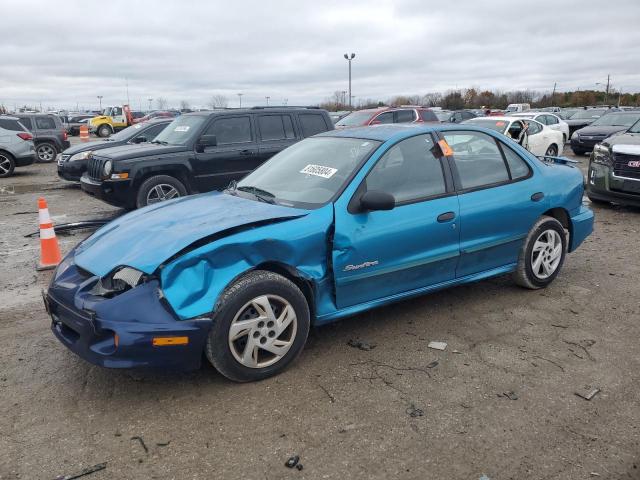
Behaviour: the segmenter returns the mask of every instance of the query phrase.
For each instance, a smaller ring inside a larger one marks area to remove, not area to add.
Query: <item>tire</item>
[[[517,285],[530,289],[538,289],[547,287],[557,276],[563,265],[566,253],[566,236],[564,228],[560,222],[553,217],[543,216],[533,225],[520,251],[517,268],[513,275],[513,279]],[[555,258],[550,243],[544,243],[552,239],[557,240],[556,248],[560,245],[561,249]],[[545,245],[544,250],[540,251],[534,256],[534,247]],[[553,260],[546,261],[544,256],[541,261],[535,262],[542,254]],[[545,268],[548,264],[550,271]],[[536,245],[540,240],[541,244]]]
[[[97,133],[98,136],[104,138],[108,137],[113,133],[112,129],[109,125],[105,124],[103,124],[98,128]]]
[[[13,174],[15,167],[15,160],[12,155],[6,152],[0,152],[0,178],[5,178],[10,176]]]
[[[585,151],[580,149],[576,149],[572,148],[573,153],[577,156],[580,156],[585,154],[586,153]]]
[[[551,144],[548,148],[545,154],[545,156],[557,156],[558,152],[558,148],[555,144]]]
[[[149,178],[143,182],[138,191],[136,198],[136,208],[140,208],[155,203],[185,196],[187,195],[187,190],[184,184],[179,180],[174,177],[167,175],[158,175]]]
[[[565,134],[563,134],[563,144],[564,146],[567,142],[567,138]]]
[[[50,163],[54,161],[58,152],[56,147],[53,143],[47,142],[41,142],[36,147],[36,154],[38,162],[43,163]]]
[[[283,276],[267,271],[256,270],[246,274],[224,291],[217,305],[213,318],[213,325],[208,336],[205,349],[206,356],[213,366],[228,379],[238,382],[245,382],[261,380],[281,373],[300,355],[306,342],[310,326],[310,317],[309,306],[304,295],[295,284]],[[281,356],[264,349],[262,345],[282,350]],[[279,333],[278,321],[288,317],[289,321]],[[266,304],[271,305],[271,314],[267,313],[267,309],[260,307]],[[232,332],[236,335],[235,340],[231,338]],[[289,314],[284,314],[287,307]],[[276,342],[282,345],[271,345]]]
[[[611,202],[594,198],[592,198],[588,193],[587,196],[592,203],[599,205],[611,205]]]

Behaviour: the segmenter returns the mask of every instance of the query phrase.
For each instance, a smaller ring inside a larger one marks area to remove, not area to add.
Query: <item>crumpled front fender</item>
[[[215,310],[217,300],[226,287],[242,274],[264,263],[277,263],[291,267],[303,278],[315,284],[320,283],[327,277],[330,258],[328,235],[333,222],[333,208],[321,208],[304,217],[297,218],[244,231],[219,239],[189,252],[161,267],[160,272],[162,290],[168,302],[181,319],[186,319],[209,314]]]

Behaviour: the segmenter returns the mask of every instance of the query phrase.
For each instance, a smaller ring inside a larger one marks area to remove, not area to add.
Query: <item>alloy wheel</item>
[[[558,152],[557,151],[557,147],[556,149],[555,145],[550,145],[547,150],[545,155],[548,156],[556,156]]]
[[[38,157],[40,161],[47,162],[52,162],[55,157],[56,153],[54,149],[49,145],[40,145],[37,150]]]
[[[275,295],[262,295],[246,303],[236,314],[229,328],[228,341],[230,350],[234,358],[245,367],[254,368],[264,368],[274,364],[281,360],[291,348],[296,337],[297,327],[297,319],[295,311],[289,302],[283,298]]]
[[[550,229],[544,231],[539,235],[534,244],[531,255],[531,265],[534,275],[540,279],[547,279],[556,271],[562,258],[563,249],[562,240],[559,233],[556,230]]]
[[[180,193],[176,188],[169,184],[158,184],[152,188],[147,194],[147,206],[161,201],[164,201],[179,197],[180,197]]]
[[[0,155],[0,175],[6,175],[10,172],[11,168],[11,161],[6,156]]]

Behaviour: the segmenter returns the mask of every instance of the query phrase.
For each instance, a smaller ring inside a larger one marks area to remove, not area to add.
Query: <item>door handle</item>
[[[544,197],[544,193],[542,192],[537,192],[531,195],[531,200],[535,202],[537,202],[543,199]]]
[[[443,223],[454,219],[455,217],[455,213],[453,212],[446,212],[441,214],[437,217],[437,221],[441,223]]]
[[[246,149],[244,150],[239,151],[240,155],[252,155],[254,151]]]

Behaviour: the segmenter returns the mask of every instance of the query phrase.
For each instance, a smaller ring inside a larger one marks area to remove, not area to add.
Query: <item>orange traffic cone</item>
[[[88,126],[84,125],[79,128],[80,138],[80,140],[84,142],[89,141],[89,133]]]
[[[61,262],[61,255],[53,224],[50,217],[47,204],[45,198],[39,198],[38,201],[40,232],[41,255],[40,260],[37,266],[36,270],[43,270],[55,268]]]

